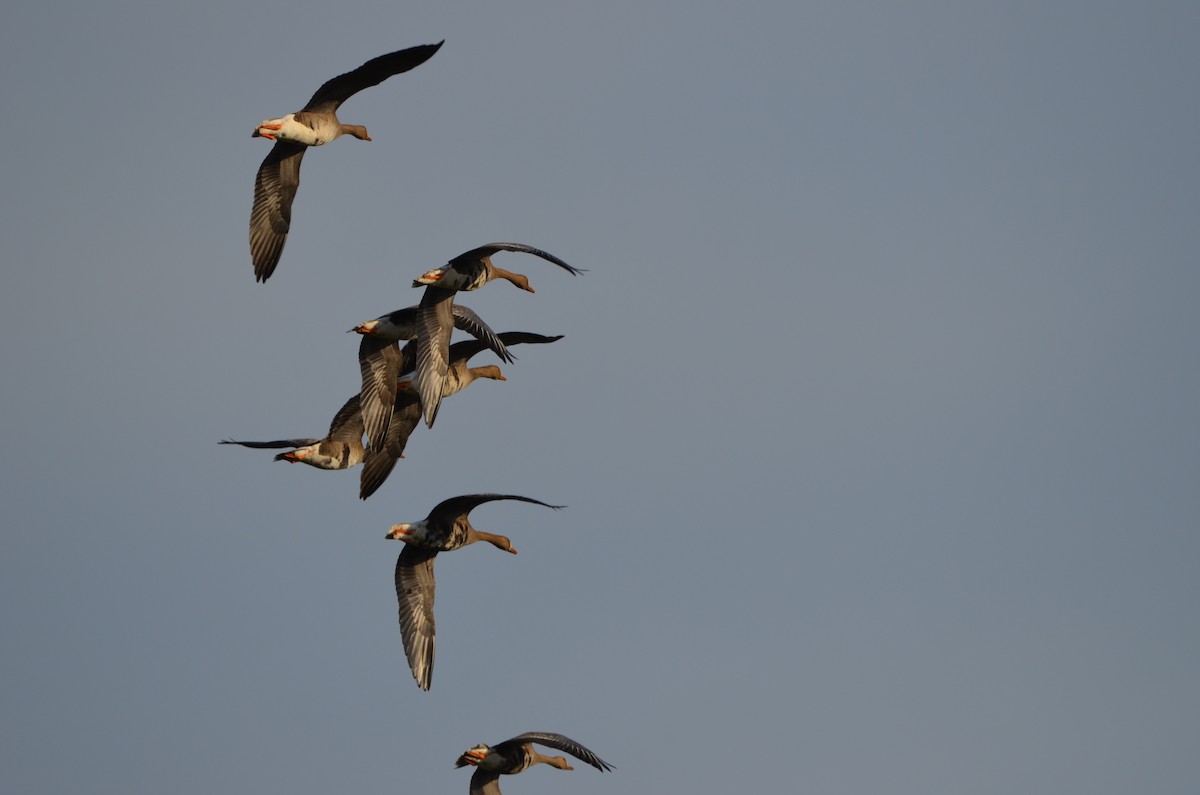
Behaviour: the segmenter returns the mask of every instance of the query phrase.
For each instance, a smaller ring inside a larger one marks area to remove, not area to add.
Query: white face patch
[[[424,544],[428,539],[428,528],[424,520],[416,523],[408,523],[397,526],[407,531],[401,540],[418,544]]]
[[[422,523],[402,523],[393,525],[388,537],[408,542],[420,543],[425,540],[426,535],[426,529]]]

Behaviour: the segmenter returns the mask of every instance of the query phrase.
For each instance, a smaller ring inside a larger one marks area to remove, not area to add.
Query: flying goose
[[[511,554],[517,554],[507,537],[478,530],[471,525],[467,515],[476,507],[490,501],[513,500],[531,503],[558,510],[566,506],[551,505],[528,497],[499,494],[470,494],[447,499],[436,506],[425,519],[412,523],[394,524],[385,538],[406,541],[405,545],[398,558],[395,570],[395,583],[399,609],[399,619],[404,649],[415,680],[422,690],[430,689],[435,647],[435,626],[433,610],[435,592],[434,559],[439,551],[451,551],[479,541],[485,541]]]
[[[476,768],[470,781],[469,795],[500,795],[498,776],[518,774],[539,763],[543,763],[562,770],[574,770],[563,756],[552,757],[541,754],[533,746],[533,742],[565,752],[603,772],[614,768],[582,745],[561,734],[537,732],[528,732],[492,746],[480,744],[464,752],[456,761],[455,768],[471,765]]]
[[[254,441],[222,440],[219,444],[235,444],[250,448],[263,449],[290,447],[296,448],[276,455],[274,461],[284,460],[294,463],[304,463],[321,469],[336,470],[350,468],[363,462],[365,451],[362,443],[363,422],[359,404],[359,395],[354,395],[341,407],[331,422],[328,434],[322,439],[307,438],[266,441]]]
[[[392,76],[415,68],[433,56],[444,42],[405,49],[371,59],[358,68],[329,80],[319,88],[301,111],[262,121],[254,130],[251,137],[263,137],[276,143],[260,166],[256,176],[249,236],[251,255],[257,281],[264,282],[272,275],[279,261],[290,228],[291,206],[298,187],[301,161],[308,147],[321,145],[347,134],[362,140],[372,141],[364,126],[342,124],[336,113],[343,102],[363,89],[377,85]]]
[[[440,405],[442,386],[448,364],[448,347],[452,329],[452,320],[455,292],[474,290],[495,279],[505,279],[524,290],[534,292],[524,275],[510,272],[492,264],[489,257],[501,251],[532,254],[553,263],[576,276],[583,271],[544,251],[524,244],[496,242],[473,249],[455,257],[446,265],[427,272],[412,282],[414,287],[428,285],[420,301],[416,324],[418,346],[417,361],[417,387],[426,424],[432,427]]]

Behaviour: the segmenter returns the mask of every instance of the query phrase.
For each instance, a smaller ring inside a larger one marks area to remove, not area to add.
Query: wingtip
[[[374,494],[382,484],[382,480],[381,482],[360,483],[359,499],[364,501]]]
[[[440,407],[440,397],[437,402],[433,403],[431,407],[427,408],[423,411],[423,414],[427,427],[431,429],[438,414]]]

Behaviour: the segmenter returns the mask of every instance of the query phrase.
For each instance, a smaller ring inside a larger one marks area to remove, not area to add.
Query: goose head
[[[455,767],[462,767],[467,765],[478,766],[487,756],[490,750],[489,746],[485,744],[479,744],[461,754],[456,763]]]

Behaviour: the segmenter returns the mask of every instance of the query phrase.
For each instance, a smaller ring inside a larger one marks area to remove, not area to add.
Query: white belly
[[[295,114],[289,114],[278,121],[282,128],[274,134],[279,139],[309,146],[318,146],[326,143],[337,137],[340,132],[340,126],[336,121],[321,119],[315,123],[315,128],[295,120]]]

